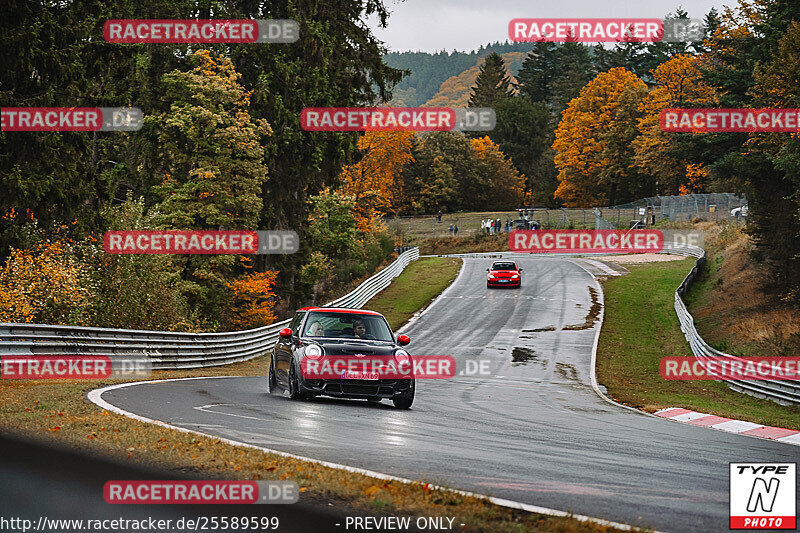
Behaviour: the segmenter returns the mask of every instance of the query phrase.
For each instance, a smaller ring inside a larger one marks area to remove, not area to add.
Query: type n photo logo
[[[796,529],[796,463],[730,463],[730,529]]]

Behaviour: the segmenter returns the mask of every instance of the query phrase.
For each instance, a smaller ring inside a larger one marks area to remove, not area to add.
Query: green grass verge
[[[456,278],[462,262],[460,258],[440,258],[436,257],[420,259],[409,264],[406,268],[390,285],[367,303],[364,308],[382,313],[388,320],[393,330],[399,329],[409,318],[442,292]]]
[[[597,374],[599,382],[607,387],[611,397],[620,402],[652,412],[660,408],[679,407],[756,423],[800,430],[800,408],[782,406],[767,400],[762,400],[730,390],[724,383],[712,381],[667,381],[660,377],[659,362],[665,356],[692,356],[691,350],[682,333],[674,307],[674,292],[692,266],[694,258],[680,261],[639,265],[626,265],[631,274],[611,279],[604,283],[605,301],[605,315],[600,337],[597,360]]]

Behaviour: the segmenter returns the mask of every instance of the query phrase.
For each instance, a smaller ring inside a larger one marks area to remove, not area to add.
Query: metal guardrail
[[[696,257],[695,265],[675,292],[675,309],[679,319],[681,327],[695,357],[699,359],[705,368],[705,360],[710,357],[721,357],[736,361],[745,361],[740,358],[717,350],[706,343],[699,334],[696,329],[693,316],[689,313],[683,301],[682,297],[698,276],[706,262],[706,254],[703,249],[695,246],[680,246],[670,243],[665,243],[663,253],[672,253]],[[721,380],[726,382],[731,389],[761,398],[769,399],[783,405],[800,405],[800,382],[791,380],[776,381],[736,380]]]
[[[291,323],[290,319],[251,330],[215,333],[189,333],[49,325],[8,323],[0,323],[0,355],[95,355],[118,356],[146,356],[151,359],[154,369],[185,369],[225,365],[250,359],[271,351],[278,337],[278,331]],[[350,293],[324,306],[355,308],[361,307],[399,275],[410,262],[419,258],[419,248],[413,248],[402,253],[392,264],[366,280]]]

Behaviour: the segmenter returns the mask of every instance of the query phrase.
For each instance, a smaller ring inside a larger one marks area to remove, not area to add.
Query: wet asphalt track
[[[464,271],[452,288],[405,332],[413,338],[409,350],[415,354],[450,354],[462,369],[467,359],[489,359],[492,377],[459,376],[453,379],[418,381],[416,401],[410,411],[397,411],[387,402],[374,407],[363,401],[317,399],[307,403],[267,395],[265,378],[222,378],[146,384],[106,392],[102,399],[124,410],[179,426],[256,445],[412,479],[419,479],[521,502],[667,531],[728,531],[728,462],[796,462],[800,456],[799,447],[656,419],[602,401],[590,386],[591,351],[596,331],[598,305],[592,305],[596,283],[589,274],[569,259],[531,258],[518,262],[525,270],[522,290],[486,290],[484,272],[491,259],[466,259]]]

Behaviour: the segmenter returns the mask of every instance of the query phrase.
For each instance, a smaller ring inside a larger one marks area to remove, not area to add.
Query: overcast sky
[[[390,51],[418,51],[435,52],[443,49],[447,51],[457,50],[470,51],[490,42],[508,40],[508,22],[515,18],[661,18],[681,7],[688,12],[690,17],[702,19],[713,6],[721,13],[723,5],[736,6],[737,0],[486,0],[384,0],[391,13],[387,29],[378,28],[376,18],[367,21],[377,37],[384,42]]]

